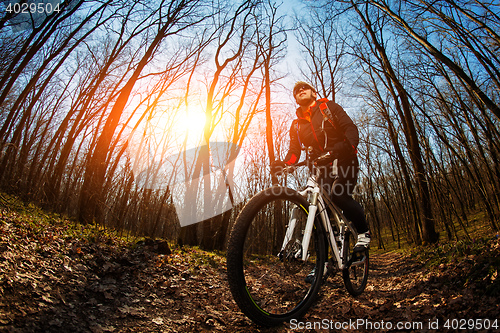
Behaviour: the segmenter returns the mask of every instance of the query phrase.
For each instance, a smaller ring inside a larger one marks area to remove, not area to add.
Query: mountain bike
[[[256,323],[265,326],[274,326],[304,315],[313,304],[322,284],[334,270],[340,270],[347,291],[354,296],[361,295],[367,284],[369,265],[369,252],[367,248],[353,249],[357,239],[357,232],[351,222],[346,219],[342,212],[330,199],[328,195],[319,185],[320,167],[312,166],[305,189],[299,191],[281,186],[274,186],[260,192],[250,199],[239,214],[231,231],[227,252],[227,276],[231,292],[235,301],[243,313]],[[316,165],[332,156],[325,154],[314,161]],[[293,168],[307,164],[302,162],[292,167],[286,167],[284,171],[289,173]]]

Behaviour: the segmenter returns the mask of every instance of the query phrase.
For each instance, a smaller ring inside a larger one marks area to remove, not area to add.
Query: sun
[[[175,120],[176,123],[174,127],[176,132],[180,134],[183,137],[188,136],[188,141],[193,144],[197,144],[202,140],[205,127],[206,119],[205,113],[200,109],[193,108],[195,109],[189,109],[184,111],[179,112]]]
[[[205,126],[206,118],[204,113],[200,110],[188,110],[185,112],[181,112],[179,116],[179,120],[178,125],[180,130],[192,132],[203,132]]]

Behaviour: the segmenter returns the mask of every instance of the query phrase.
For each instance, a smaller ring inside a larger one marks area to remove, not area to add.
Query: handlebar
[[[304,160],[304,161],[294,164],[295,165],[285,166],[282,171],[282,172],[289,173],[295,171],[295,169],[302,166],[306,166],[307,164],[307,160]]]
[[[335,154],[330,151],[329,151],[315,159],[313,163],[317,165],[320,164],[333,162],[334,160],[338,158],[336,154]]]
[[[305,160],[296,164],[284,167],[282,172],[293,172],[296,168],[307,165],[312,164],[316,166],[320,165],[324,165],[334,161],[334,160],[338,158],[337,156],[330,151],[329,151],[324,154],[316,158],[311,161]]]

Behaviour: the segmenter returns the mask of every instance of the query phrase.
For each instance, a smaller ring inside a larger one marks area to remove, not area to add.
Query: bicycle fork
[[[309,254],[308,250],[310,242],[315,219],[318,206],[319,188],[315,186],[312,190],[310,203],[308,208],[308,213],[306,225],[302,236],[301,251],[297,251],[295,254],[295,258],[305,261],[308,259]],[[280,254],[284,253],[286,247],[291,240],[292,240],[296,224],[299,207],[294,207],[292,211],[292,215],[287,228],[280,253]],[[303,192],[300,193],[304,195],[311,189],[307,189]]]
[[[306,225],[302,241],[302,259],[303,261],[307,260],[308,250],[314,224],[314,222],[318,206],[316,205],[318,204],[319,188],[315,187],[313,190],[310,202],[308,216]]]
[[[313,229],[314,225],[314,221],[317,210],[317,206],[319,193],[319,188],[313,188],[312,195],[308,211],[308,215],[306,225],[302,237],[301,250],[294,254],[295,259],[300,259],[306,261],[309,255],[308,250]],[[285,252],[285,249],[293,237],[297,220],[298,212],[300,208],[296,206],[292,210],[291,217],[286,231],[281,250],[279,256]],[[308,190],[307,188],[305,191],[301,192],[302,195],[305,195]]]
[[[304,261],[308,259],[309,253],[308,249],[309,247],[315,218],[319,206],[321,209],[319,212],[327,238],[338,265],[339,270],[347,267],[349,253],[345,246],[347,245],[345,241],[347,224],[334,212],[333,216],[335,223],[339,226],[338,235],[335,235],[326,212],[326,206],[321,196],[319,187],[312,186],[299,193],[304,196],[308,193],[311,195],[307,221],[302,237],[302,241],[300,245],[300,250],[295,252],[293,255],[295,259],[300,259]],[[287,227],[285,235],[279,256],[282,256],[287,246],[293,237],[300,207],[295,206],[292,210],[291,218]],[[340,244],[340,249],[337,243],[337,240]]]

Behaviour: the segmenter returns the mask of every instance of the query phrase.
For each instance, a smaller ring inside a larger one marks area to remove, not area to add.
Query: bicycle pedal
[[[364,252],[368,250],[368,247],[362,246],[363,245],[354,247],[353,252],[353,254]]]
[[[365,251],[363,250],[357,250],[359,251],[354,250],[352,254],[351,261],[352,262],[359,262],[364,260],[366,256]]]

